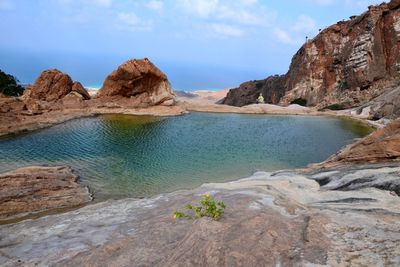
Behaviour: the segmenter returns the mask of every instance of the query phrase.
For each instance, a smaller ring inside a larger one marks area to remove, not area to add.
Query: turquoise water
[[[82,181],[90,186],[97,198],[122,197],[128,196],[143,197],[174,190],[194,187],[206,182],[227,181],[249,176],[256,171],[263,170],[269,171],[287,168],[303,167],[310,163],[322,161],[355,138],[364,135],[368,129],[349,121],[326,117],[249,115],[232,114],[193,113],[183,116],[166,118],[120,115],[107,115],[96,117],[79,119],[31,133],[0,139],[0,172],[27,165],[42,164],[66,164],[74,167],[82,177]]]

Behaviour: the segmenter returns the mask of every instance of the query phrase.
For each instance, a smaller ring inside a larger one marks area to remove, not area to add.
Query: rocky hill
[[[293,58],[288,72],[282,76],[273,76],[261,81],[246,82],[239,87],[230,91],[223,103],[238,106],[255,103],[258,95],[261,91],[268,103],[287,105],[295,99],[305,99],[308,106],[325,107],[336,103],[344,108],[360,106],[366,103],[372,99],[397,87],[400,69],[400,0],[393,0],[388,3],[384,3],[378,6],[370,6],[366,12],[359,16],[353,16],[347,21],[341,21],[323,30],[314,38],[307,41],[298,51]]]

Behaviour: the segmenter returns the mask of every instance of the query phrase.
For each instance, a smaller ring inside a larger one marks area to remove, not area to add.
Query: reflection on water
[[[27,165],[40,164],[66,164],[74,167],[80,174],[84,182],[93,189],[97,198],[120,197],[128,196],[141,197],[174,190],[194,187],[206,182],[226,181],[248,176],[259,169],[269,171],[278,169],[303,167],[312,162],[320,162],[354,139],[368,133],[369,129],[354,121],[323,117],[291,116],[269,116],[234,114],[193,113],[185,116],[166,118],[144,116],[110,115],[75,120],[46,129],[27,134],[0,140],[0,172]]]

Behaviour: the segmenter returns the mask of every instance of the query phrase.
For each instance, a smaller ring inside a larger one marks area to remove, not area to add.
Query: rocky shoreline
[[[112,200],[87,206],[78,210],[7,225],[0,226],[0,262],[2,266],[31,266],[35,265],[68,266],[127,266],[133,264],[143,266],[191,266],[195,265],[220,266],[234,265],[249,266],[303,266],[310,265],[333,266],[398,266],[400,251],[400,197],[390,192],[368,187],[355,189],[350,186],[366,179],[399,179],[400,170],[398,164],[379,165],[375,164],[307,173],[296,171],[283,171],[272,173],[259,172],[248,178],[221,184],[206,184],[194,190],[181,191],[140,200],[134,199]],[[194,220],[173,220],[171,214],[185,203],[191,203],[206,193],[211,193],[215,198],[224,200],[227,206],[224,217],[218,222],[205,218]],[[350,181],[349,186],[336,190],[330,186],[338,181],[334,180],[323,186],[319,185],[324,177],[331,177],[333,172],[339,181]]]

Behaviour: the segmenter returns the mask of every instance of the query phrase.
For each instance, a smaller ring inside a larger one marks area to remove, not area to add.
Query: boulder
[[[73,82],[69,75],[55,69],[51,69],[49,70],[44,70],[41,74],[36,80],[33,86],[30,86],[25,92],[22,98],[26,101],[26,100],[31,99],[42,101],[51,102],[55,102],[61,99],[67,95],[72,91],[74,91],[82,95],[85,100],[90,99],[90,96],[84,87],[78,82]]]
[[[120,66],[107,77],[101,89],[96,97],[97,99],[112,98],[131,98],[133,105],[145,107],[146,106],[157,105],[174,99],[171,87],[166,75],[146,58],[138,60],[136,59],[129,60]]]

